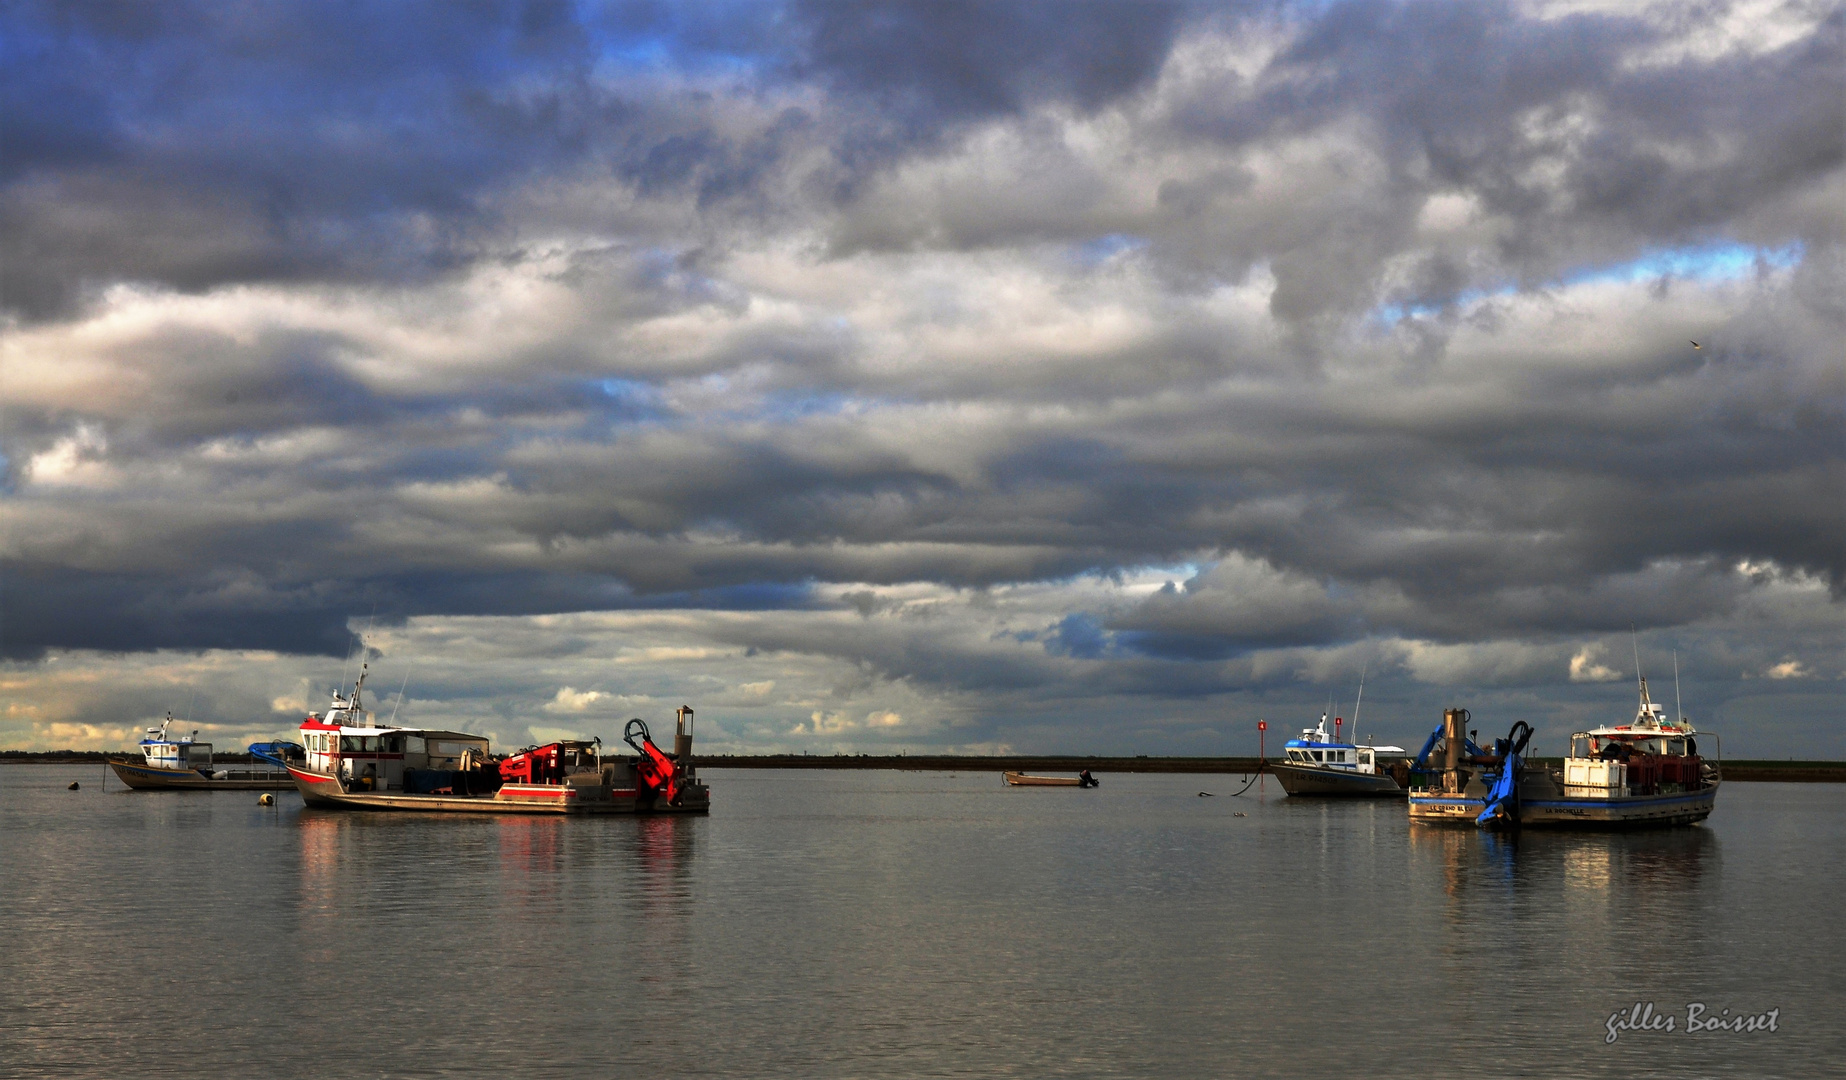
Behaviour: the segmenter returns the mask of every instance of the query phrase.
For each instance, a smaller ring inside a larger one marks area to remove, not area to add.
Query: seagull
[[[1689,342],[1695,350],[1702,349],[1702,347],[1699,342],[1694,341]]]

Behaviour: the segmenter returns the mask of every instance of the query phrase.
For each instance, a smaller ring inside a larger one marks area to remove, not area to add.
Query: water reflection
[[[339,858],[341,822],[331,815],[308,812],[297,816],[299,867],[296,909],[298,913],[302,960],[331,963],[336,960]]]
[[[645,816],[636,820],[631,862],[634,893],[637,899],[641,938],[650,944],[649,961],[636,965],[637,981],[648,985],[651,992],[679,998],[689,991],[682,959],[689,951],[693,902],[692,871],[693,848],[700,822],[676,815]]]
[[[562,904],[561,886],[563,863],[561,832],[574,823],[564,818],[507,815],[491,818],[498,846],[498,883],[501,893],[512,907],[523,910],[522,914],[557,910]]]

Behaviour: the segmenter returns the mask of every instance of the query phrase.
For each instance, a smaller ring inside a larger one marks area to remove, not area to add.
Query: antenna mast
[[[400,692],[394,705],[393,711],[390,722],[387,726],[395,727],[395,720],[398,710],[401,706],[408,677],[409,669],[408,663],[403,681],[400,687]]]

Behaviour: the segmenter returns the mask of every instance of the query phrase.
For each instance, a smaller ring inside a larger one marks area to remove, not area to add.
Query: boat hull
[[[1008,786],[1059,787],[1081,787],[1085,786],[1081,778],[1073,777],[1038,776],[1014,772],[1004,772],[1003,777]]]
[[[1595,830],[1614,830],[1675,827],[1694,824],[1707,818],[1714,808],[1718,785],[1714,783],[1697,791],[1609,798],[1582,798],[1563,796],[1529,798],[1522,796],[1519,805],[1520,827]],[[1409,818],[1415,823],[1473,825],[1487,803],[1483,797],[1412,792],[1409,798]]]
[[[1276,775],[1286,793],[1292,796],[1383,798],[1402,798],[1406,791],[1388,774],[1365,774],[1351,770],[1305,767],[1272,761],[1266,767]]]
[[[491,795],[466,796],[388,792],[345,792],[336,777],[290,767],[289,772],[306,805],[313,808],[363,811],[585,816],[622,814],[709,813],[709,796],[702,787],[690,794],[678,806],[638,798],[634,789],[587,786],[507,784]]]
[[[165,769],[112,760],[109,765],[119,778],[133,790],[285,790],[296,785],[288,773],[280,770],[224,770],[228,775],[223,779],[209,778],[194,770]]]

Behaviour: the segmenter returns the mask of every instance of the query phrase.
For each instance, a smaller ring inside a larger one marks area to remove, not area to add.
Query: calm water
[[[710,771],[716,808],[708,819],[443,819],[306,812],[292,793],[266,811],[251,793],[126,793],[92,767],[0,766],[0,1076],[471,1076],[698,1077],[1509,1075],[1558,1076],[1837,1076],[1846,1055],[1846,956],[1839,914],[1846,897],[1846,786],[1730,784],[1709,826],[1648,835],[1526,835],[1518,846],[1476,832],[1410,828],[1402,806],[1230,797],[1236,777],[1107,775],[1100,791],[1005,789],[994,774]],[[1777,1032],[1627,1032],[1605,1044],[1608,1015],[1641,1000],[1683,1023],[1688,1003],[1752,1013],[1780,1008]]]

